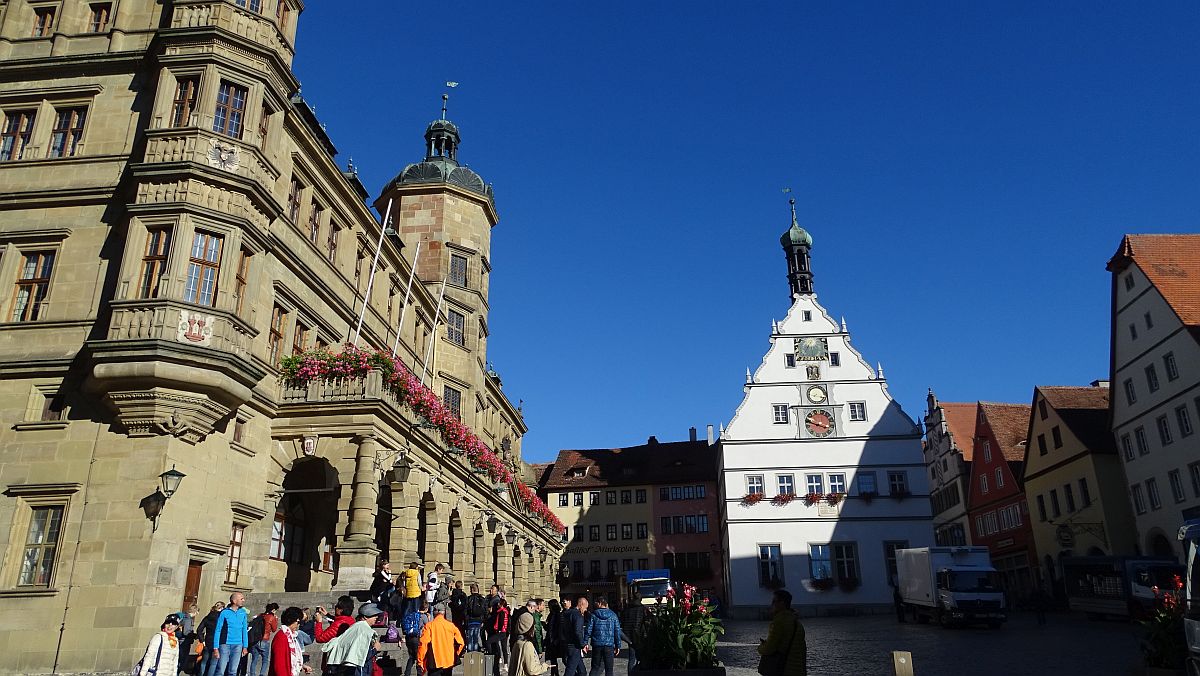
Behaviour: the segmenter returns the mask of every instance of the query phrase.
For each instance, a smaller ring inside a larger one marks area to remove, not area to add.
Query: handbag
[[[135,665],[131,671],[131,676],[156,676],[158,667],[161,660],[163,645],[165,639],[160,635],[160,643],[154,666],[143,672],[143,667],[144,657]]]
[[[795,637],[798,622],[793,613],[793,620],[794,622],[791,637],[786,645],[780,650],[770,654],[761,656],[758,668],[758,673],[762,676],[783,676],[785,672],[788,655]]]

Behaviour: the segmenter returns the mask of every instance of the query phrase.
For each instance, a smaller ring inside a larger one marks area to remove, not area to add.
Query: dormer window
[[[567,475],[571,478],[581,478],[587,475],[587,467],[578,467],[576,468],[572,468]]]

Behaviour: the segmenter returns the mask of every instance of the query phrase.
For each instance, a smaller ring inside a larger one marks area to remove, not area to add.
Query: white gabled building
[[[793,594],[796,606],[813,613],[830,606],[865,606],[891,604],[896,548],[933,545],[931,510],[919,427],[890,396],[881,369],[875,371],[852,346],[844,322],[835,321],[813,294],[810,261],[811,237],[796,223],[793,204],[792,226],[781,239],[787,258],[792,305],[783,321],[774,323],[769,348],[755,374],[747,374],[744,398],[722,438],[721,485],[730,610],[735,614],[753,615],[770,604],[772,589],[780,584]]]

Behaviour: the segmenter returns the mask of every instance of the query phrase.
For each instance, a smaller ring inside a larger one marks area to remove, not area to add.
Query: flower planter
[[[749,493],[743,496],[741,503],[744,506],[752,506],[764,499],[764,493]]]

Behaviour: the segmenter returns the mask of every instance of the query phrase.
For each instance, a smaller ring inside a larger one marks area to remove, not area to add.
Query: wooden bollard
[[[911,653],[907,651],[894,651],[893,654],[894,667],[896,676],[914,676],[914,670]]]

